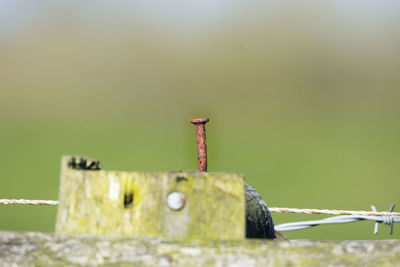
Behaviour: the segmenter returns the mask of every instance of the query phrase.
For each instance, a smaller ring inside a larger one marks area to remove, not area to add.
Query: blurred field
[[[57,199],[60,159],[63,154],[84,155],[100,159],[102,168],[124,170],[171,170],[196,168],[194,127],[188,122],[191,117],[210,116],[208,127],[209,171],[241,172],[245,174],[248,182],[260,192],[269,206],[288,207],[369,210],[372,203],[380,210],[387,210],[392,202],[400,205],[398,189],[400,185],[400,59],[399,4],[388,2],[339,3],[331,5],[314,2],[292,4],[258,5],[241,2],[215,4],[186,4],[182,7],[157,3],[157,9],[144,3],[114,4],[103,2],[95,7],[80,3],[39,4],[27,1],[23,5],[0,1],[0,126],[0,198]],[[54,231],[56,207],[0,206],[0,230],[31,231]],[[399,237],[400,228],[395,224],[393,236],[388,235],[388,227],[381,225],[378,236],[373,236],[373,222],[359,222],[351,224],[321,226],[311,229],[285,233],[290,238],[329,239],[386,239]],[[275,223],[316,219],[324,216],[273,214]]]

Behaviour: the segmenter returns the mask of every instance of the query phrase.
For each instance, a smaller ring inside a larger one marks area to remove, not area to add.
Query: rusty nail
[[[207,171],[207,151],[206,140],[205,125],[209,120],[209,118],[198,118],[190,120],[192,121],[190,122],[195,125],[196,129],[197,148],[198,162],[198,170],[201,171]]]

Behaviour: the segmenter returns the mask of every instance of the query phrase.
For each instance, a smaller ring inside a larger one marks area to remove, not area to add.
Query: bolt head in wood
[[[186,202],[186,195],[181,192],[177,192],[177,191],[175,192],[171,192],[167,197],[167,203],[170,209],[171,208],[173,210],[181,210],[184,206]]]

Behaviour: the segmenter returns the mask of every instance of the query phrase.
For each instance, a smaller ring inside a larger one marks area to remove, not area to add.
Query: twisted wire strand
[[[318,220],[295,222],[280,224],[275,226],[275,230],[283,232],[284,231],[300,230],[303,229],[308,228],[319,225],[326,224],[348,223],[363,220],[369,220],[374,221],[377,223],[382,223],[390,225],[390,233],[392,233],[392,224],[396,222],[399,223],[400,221],[400,217],[390,216],[374,216],[368,215],[370,216],[352,215],[343,215],[339,216],[335,216],[324,219]],[[375,235],[377,232],[377,229],[373,231]]]
[[[339,215],[350,215],[373,216],[384,216],[389,217],[396,216],[400,216],[400,212],[388,212],[366,211],[361,211],[339,210],[317,209],[309,209],[289,208],[283,207],[285,208],[274,207],[269,208],[270,212],[287,213],[292,213],[315,214]],[[39,200],[17,199],[0,199],[0,204],[9,205],[7,204],[26,205],[58,205],[59,202],[55,200]]]
[[[371,216],[400,216],[400,212],[388,212],[366,211],[359,211],[339,210],[317,209],[306,209],[290,208],[286,208],[272,207],[268,209],[272,212],[285,213],[293,213],[314,214],[318,214],[339,215],[350,215]]]
[[[375,207],[372,206],[373,211],[359,211],[339,210],[317,209],[305,209],[272,207],[268,209],[272,212],[285,213],[321,214],[336,215],[342,215],[340,216],[335,216],[319,220],[304,221],[300,222],[295,222],[280,224],[275,226],[275,230],[282,232],[286,231],[299,230],[319,225],[326,224],[348,223],[363,220],[371,220],[376,222],[374,230],[374,234],[377,234],[378,230],[378,224],[382,223],[390,225],[389,231],[391,235],[393,231],[393,223],[400,223],[400,212],[393,212],[394,204],[391,205],[390,212],[377,212]],[[9,204],[26,205],[50,205],[54,206],[59,204],[59,202],[54,200],[38,200],[16,199],[0,199],[0,204],[9,205]]]
[[[28,205],[58,205],[58,201],[50,200],[36,200],[18,199],[0,199],[0,204],[9,205],[9,204]]]

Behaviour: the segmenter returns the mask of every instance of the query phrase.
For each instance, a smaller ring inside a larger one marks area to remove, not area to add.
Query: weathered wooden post
[[[113,234],[129,236],[156,236],[170,238],[177,238],[212,239],[221,240],[228,239],[232,240],[245,238],[245,218],[244,181],[243,176],[236,174],[193,171],[159,172],[132,172],[99,170],[97,161],[82,157],[63,156],[62,160],[59,204],[56,225],[56,234]]]

